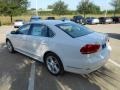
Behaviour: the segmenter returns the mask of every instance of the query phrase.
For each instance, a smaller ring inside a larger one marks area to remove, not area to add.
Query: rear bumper
[[[20,25],[14,25],[14,28],[18,28],[22,26],[22,24]]]
[[[109,57],[103,60],[100,61],[102,62],[93,63],[87,66],[81,67],[83,68],[79,67],[80,68],[76,67],[68,67],[69,69],[67,71],[79,74],[87,74],[97,70],[106,64],[106,63],[109,58]]]
[[[14,26],[14,28],[19,28],[21,26]]]
[[[66,67],[66,71],[67,71],[80,74],[87,74],[97,70],[103,66],[105,65],[108,60],[110,56],[111,47],[109,45],[108,49],[105,50],[107,50],[104,56],[100,55],[99,59],[98,57],[92,58],[88,58],[87,62],[88,60],[88,63],[83,65],[79,67],[80,66],[75,66],[71,67],[73,66],[68,66]],[[78,61],[80,61],[79,59]]]

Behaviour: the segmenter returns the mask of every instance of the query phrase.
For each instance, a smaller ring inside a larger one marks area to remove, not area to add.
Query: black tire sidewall
[[[6,45],[8,41],[9,42],[11,46],[12,50],[11,51],[9,50],[10,53],[14,53],[14,49],[12,44],[10,40],[7,40],[6,43]],[[7,47],[8,49],[8,46]]]
[[[57,76],[63,74],[64,70],[63,65],[60,59],[56,54],[52,53],[48,53],[45,57],[45,61],[44,59],[45,65],[47,69],[52,75]],[[57,60],[59,64],[60,68],[60,71],[56,74],[52,73],[48,68],[46,62],[46,60],[48,56],[54,56]]]

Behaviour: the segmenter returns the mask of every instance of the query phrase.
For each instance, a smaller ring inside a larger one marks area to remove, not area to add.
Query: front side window
[[[23,26],[19,28],[17,32],[20,34],[24,34],[27,35],[30,28],[30,24],[26,24],[28,25],[23,25]]]
[[[76,24],[72,23],[66,23],[57,25],[55,25],[66,33],[73,38],[74,38],[86,35],[91,33],[94,31],[89,30],[87,27]]]
[[[31,28],[31,35],[36,36],[42,36],[46,37],[47,35],[47,27],[45,25],[37,24],[33,24]]]

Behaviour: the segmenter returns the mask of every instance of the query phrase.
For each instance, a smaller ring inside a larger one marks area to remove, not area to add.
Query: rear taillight
[[[97,52],[99,50],[100,46],[99,44],[88,44],[84,46],[80,49],[80,52],[83,54],[89,54]]]

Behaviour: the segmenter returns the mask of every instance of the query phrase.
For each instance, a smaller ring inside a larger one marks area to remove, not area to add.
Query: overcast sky
[[[110,7],[110,2],[113,0],[89,0],[95,3],[97,5],[101,6],[102,11],[103,10],[108,9],[112,9],[111,5]],[[38,4],[37,2],[38,10],[39,8],[46,9],[48,5],[51,5],[57,1],[59,0],[37,0]],[[69,9],[74,10],[76,10],[76,7],[81,0],[61,0],[63,1],[67,4]],[[30,8],[35,8],[36,6],[36,0],[29,0],[30,2]]]

